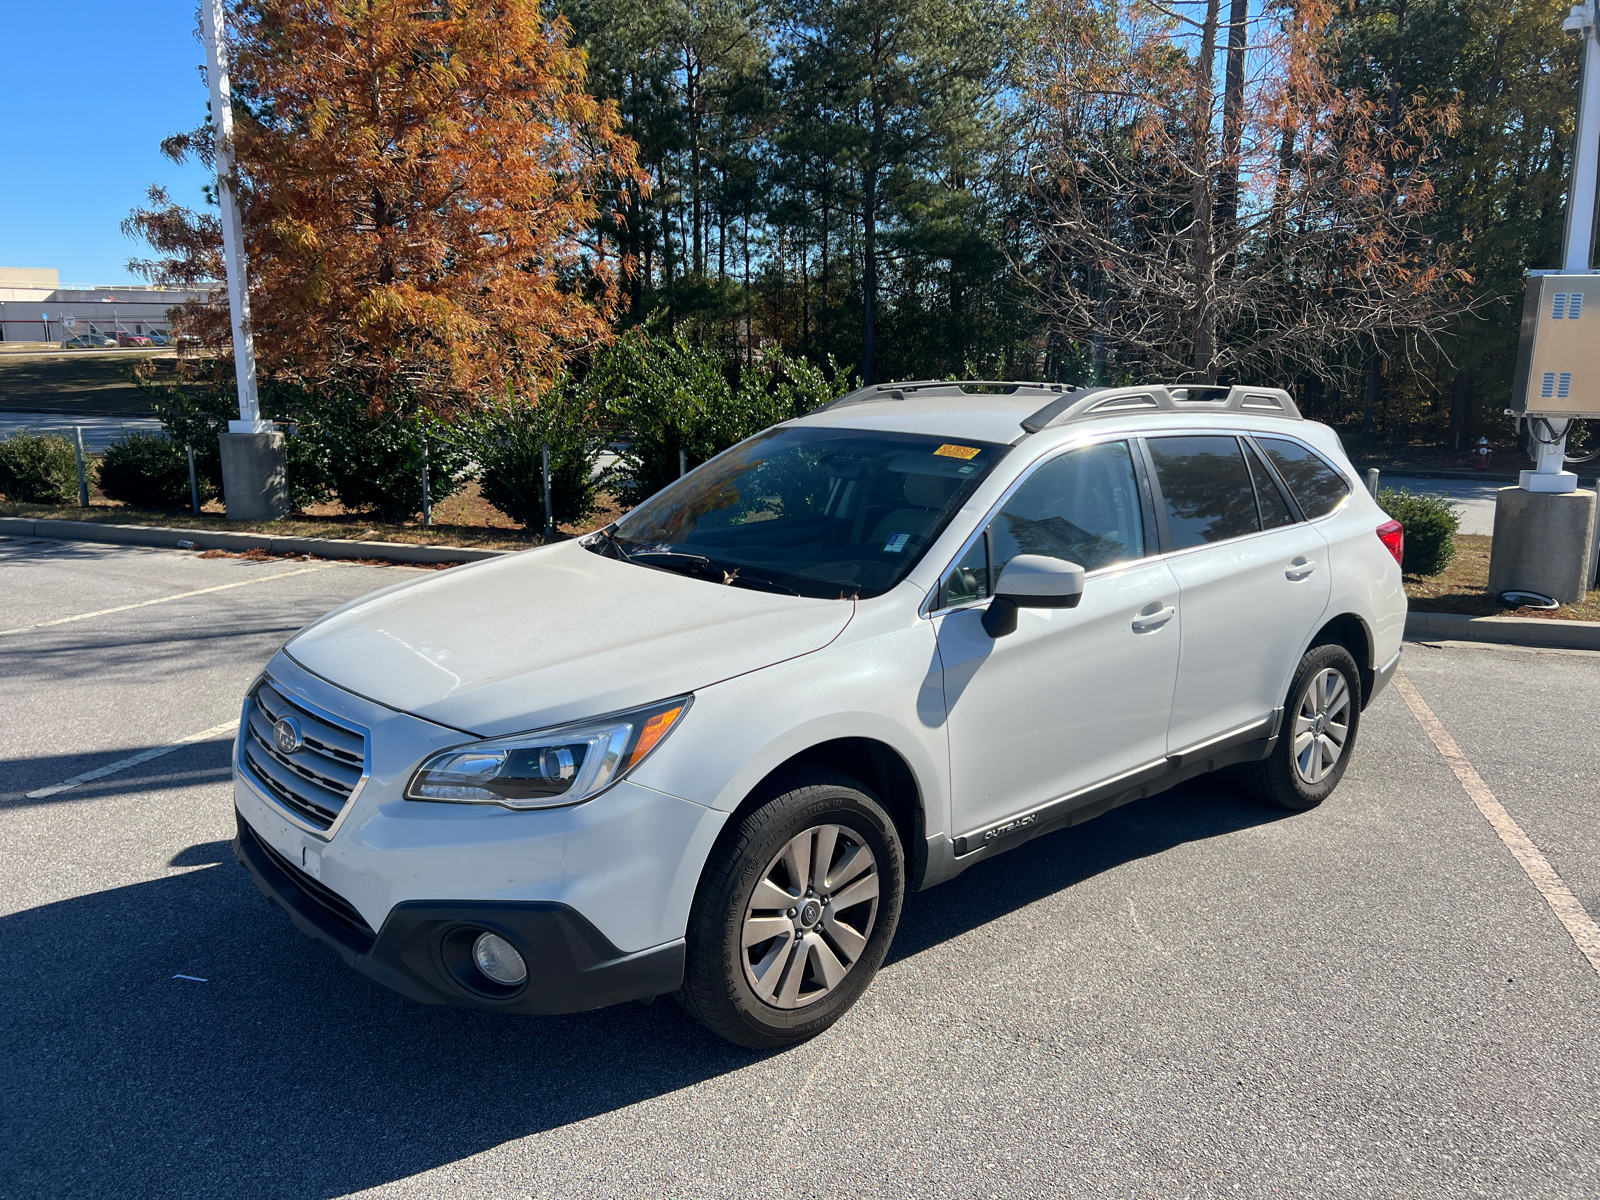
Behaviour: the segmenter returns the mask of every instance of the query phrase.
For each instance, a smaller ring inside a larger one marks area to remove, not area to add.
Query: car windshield
[[[586,545],[596,552],[722,584],[828,599],[875,596],[904,578],[979,483],[1010,448],[1002,445],[893,432],[861,431],[800,425],[773,429],[737,445],[645,501]]]

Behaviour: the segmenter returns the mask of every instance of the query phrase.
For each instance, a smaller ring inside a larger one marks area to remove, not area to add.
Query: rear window
[[[1265,437],[1257,437],[1258,442],[1286,484],[1307,519],[1315,519],[1333,512],[1351,492],[1343,475],[1321,457],[1301,444],[1284,439]]]

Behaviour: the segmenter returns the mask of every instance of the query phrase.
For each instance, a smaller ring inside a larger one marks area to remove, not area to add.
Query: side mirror
[[[1017,627],[1017,611],[1018,607],[1075,608],[1081,599],[1085,584],[1085,568],[1078,564],[1042,555],[1017,555],[1005,566],[996,585],[996,593],[982,617],[982,626],[993,639],[1013,633]]]

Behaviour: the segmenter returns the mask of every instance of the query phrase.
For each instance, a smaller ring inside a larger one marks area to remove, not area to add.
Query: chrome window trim
[[[1298,514],[1294,523],[1270,529],[1261,529],[1229,538],[1167,551],[1163,557],[1174,558],[1279,532],[1299,524],[1313,525],[1339,515],[1349,503],[1354,493],[1353,486],[1334,508],[1317,518],[1307,518],[1299,502],[1263,449],[1262,460],[1277,480]],[[1263,435],[1253,431],[1228,431],[1206,430],[1199,433],[1188,431],[1162,431],[1154,435],[1138,434],[1147,443],[1158,438],[1207,435],[1226,436],[1256,440],[1264,436],[1295,442],[1329,466],[1349,486],[1351,481],[1323,452],[1301,439],[1275,433]],[[1154,481],[1159,489],[1159,478]]]
[[[1276,467],[1262,450],[1263,460],[1291,499],[1298,514],[1295,524],[1314,525],[1339,515],[1349,505],[1355,489],[1349,476],[1331,460],[1327,454],[1301,438],[1285,432],[1199,426],[1201,427],[1149,430],[1101,431],[1057,448],[1029,464],[991,506],[936,577],[936,581],[919,607],[918,615],[926,619],[987,604],[989,597],[956,605],[935,607],[948,572],[964,557],[1017,489],[1039,468],[1066,453],[1106,441],[1148,442],[1157,438],[1196,436],[1227,436],[1255,441],[1265,437],[1294,442],[1329,465],[1351,489],[1335,508],[1318,518],[1308,519]],[[1163,550],[1086,573],[1086,580],[1131,566],[1172,558],[1275,533],[1294,525],[1269,530],[1261,529],[1231,538],[1175,550]],[[1160,480],[1152,480],[1158,489]]]
[[[257,797],[266,801],[280,815],[286,818],[299,829],[324,841],[333,840],[362,794],[371,776],[372,736],[370,731],[330,712],[306,698],[302,692],[286,685],[263,670],[250,684],[241,707],[240,730],[235,742],[234,762],[236,775],[248,783]],[[249,736],[248,714],[253,695],[261,682],[267,682],[275,689],[320,719],[361,738],[363,743],[362,771],[339,813],[327,829],[319,828],[283,804],[249,767],[243,751],[245,738]]]
[[[1106,431],[1071,441],[1043,455],[1028,465],[993,503],[955,553],[938,572],[934,584],[919,607],[918,616],[929,619],[943,613],[959,611],[988,603],[989,598],[969,601],[958,605],[933,607],[942,593],[944,580],[955,564],[961,561],[989,526],[998,513],[1015,493],[1037,470],[1066,454],[1105,442],[1114,441],[1132,442],[1141,435],[1133,432],[1114,432]],[[1086,580],[1160,558],[1159,539],[1150,536],[1155,532],[1147,529],[1145,539],[1147,547],[1153,539],[1158,545],[1157,551],[1137,559],[1124,561],[1086,573]]]

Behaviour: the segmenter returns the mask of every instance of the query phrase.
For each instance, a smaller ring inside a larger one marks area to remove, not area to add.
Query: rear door
[[[1149,437],[1145,443],[1156,486],[1158,518],[1164,525],[1169,564],[1179,588],[1181,620],[1180,657],[1167,741],[1169,753],[1177,753],[1263,722],[1281,705],[1294,667],[1326,608],[1330,591],[1327,544],[1314,527],[1302,520],[1250,442],[1231,433]]]

